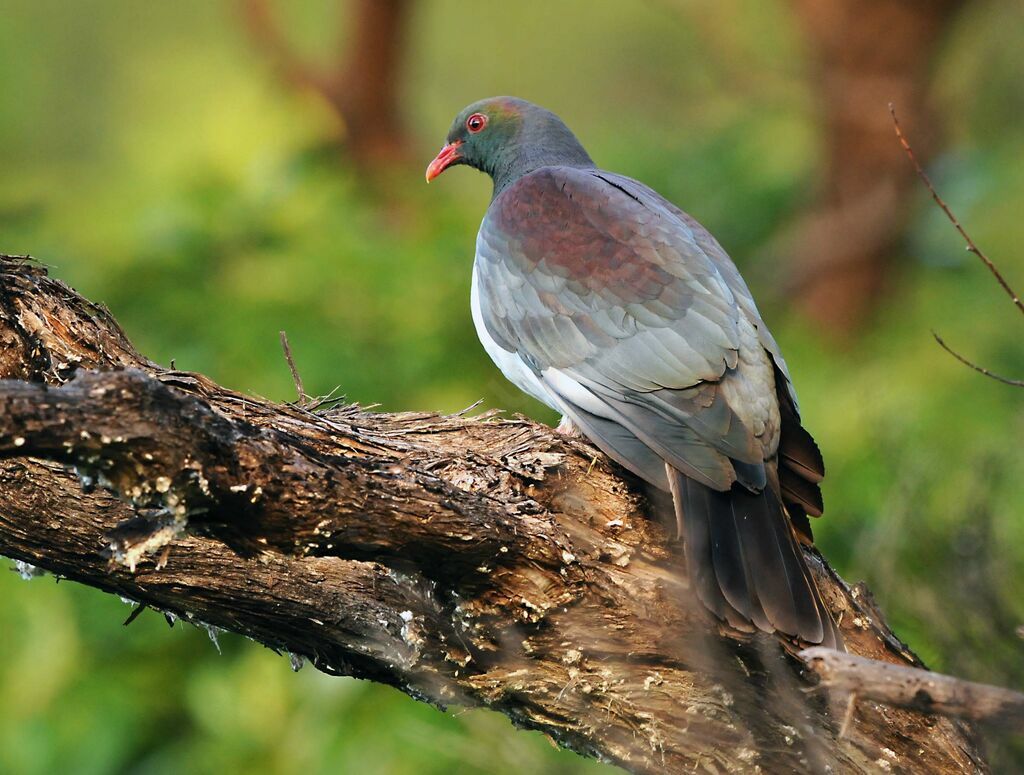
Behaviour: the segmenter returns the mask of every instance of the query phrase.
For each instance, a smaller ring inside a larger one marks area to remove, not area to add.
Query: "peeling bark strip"
[[[164,369],[139,356],[106,310],[91,304],[27,259],[0,259],[0,554],[196,622],[241,633],[329,672],[378,680],[436,705],[488,706],[576,751],[643,773],[704,771],[835,772],[960,772],[985,770],[967,726],[948,719],[862,702],[840,736],[843,712],[809,689],[804,666],[775,638],[722,632],[690,598],[680,547],[643,516],[643,502],[591,446],[525,420],[405,413],[376,415],[351,406],[313,408],[274,404],[223,389],[203,376]],[[807,557],[852,653],[899,664],[920,664],[890,632],[863,587],[850,588],[813,552]]]

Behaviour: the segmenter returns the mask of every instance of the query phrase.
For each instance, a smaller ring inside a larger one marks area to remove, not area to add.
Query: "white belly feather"
[[[473,321],[479,338],[485,350],[507,379],[524,392],[559,412],[556,402],[534,373],[515,352],[511,352],[498,345],[488,332],[484,323],[480,303],[477,268],[474,261],[471,291],[471,307]]]

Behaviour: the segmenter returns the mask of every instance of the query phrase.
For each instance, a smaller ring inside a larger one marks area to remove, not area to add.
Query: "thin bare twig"
[[[919,177],[937,204],[964,240],[968,251],[974,254],[982,261],[1017,308],[1024,314],[1024,303],[1019,296],[1009,285],[997,267],[976,245],[945,201],[940,196],[926,173],[917,159],[913,149],[903,133],[893,104],[889,103],[889,109],[896,135]],[[1016,387],[1024,387],[1024,381],[1001,376],[984,367],[978,365],[951,348],[934,330],[932,335],[940,346],[961,363],[983,375],[1008,385]]]
[[[316,412],[325,408],[329,409],[340,403],[343,403],[346,399],[346,395],[336,395],[342,386],[337,385],[328,393],[311,399],[304,408],[311,412]]]
[[[1024,303],[1016,292],[1011,288],[994,263],[978,248],[949,207],[937,192],[928,176],[918,161],[912,148],[903,133],[893,105],[889,103],[889,110],[892,117],[895,130],[898,139],[913,165],[918,176],[927,188],[932,197],[964,240],[968,251],[976,255],[985,265],[1020,312],[1024,315]]]
[[[934,331],[932,331],[933,337],[939,345],[951,355],[959,361],[970,368],[988,377],[1008,385],[1016,387],[1024,387],[1024,380],[1019,380],[1005,377],[992,372],[988,369],[972,362],[954,350]]]
[[[302,381],[294,361],[287,336],[285,330],[279,331],[281,343],[287,363],[289,367],[298,396],[298,405],[305,406],[309,398],[304,389]]]

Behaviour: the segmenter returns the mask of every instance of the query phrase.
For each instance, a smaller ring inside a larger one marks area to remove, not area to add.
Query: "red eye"
[[[472,133],[479,133],[487,124],[488,119],[486,115],[481,113],[474,113],[467,118],[466,123],[467,129]]]

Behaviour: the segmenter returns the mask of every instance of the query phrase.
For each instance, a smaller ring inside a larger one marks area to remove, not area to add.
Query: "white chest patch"
[[[478,284],[477,266],[474,261],[471,291],[471,305],[472,317],[478,337],[487,353],[506,378],[522,391],[535,398],[551,408],[558,410],[556,403],[534,373],[515,352],[511,352],[498,345],[488,332],[483,321]]]

